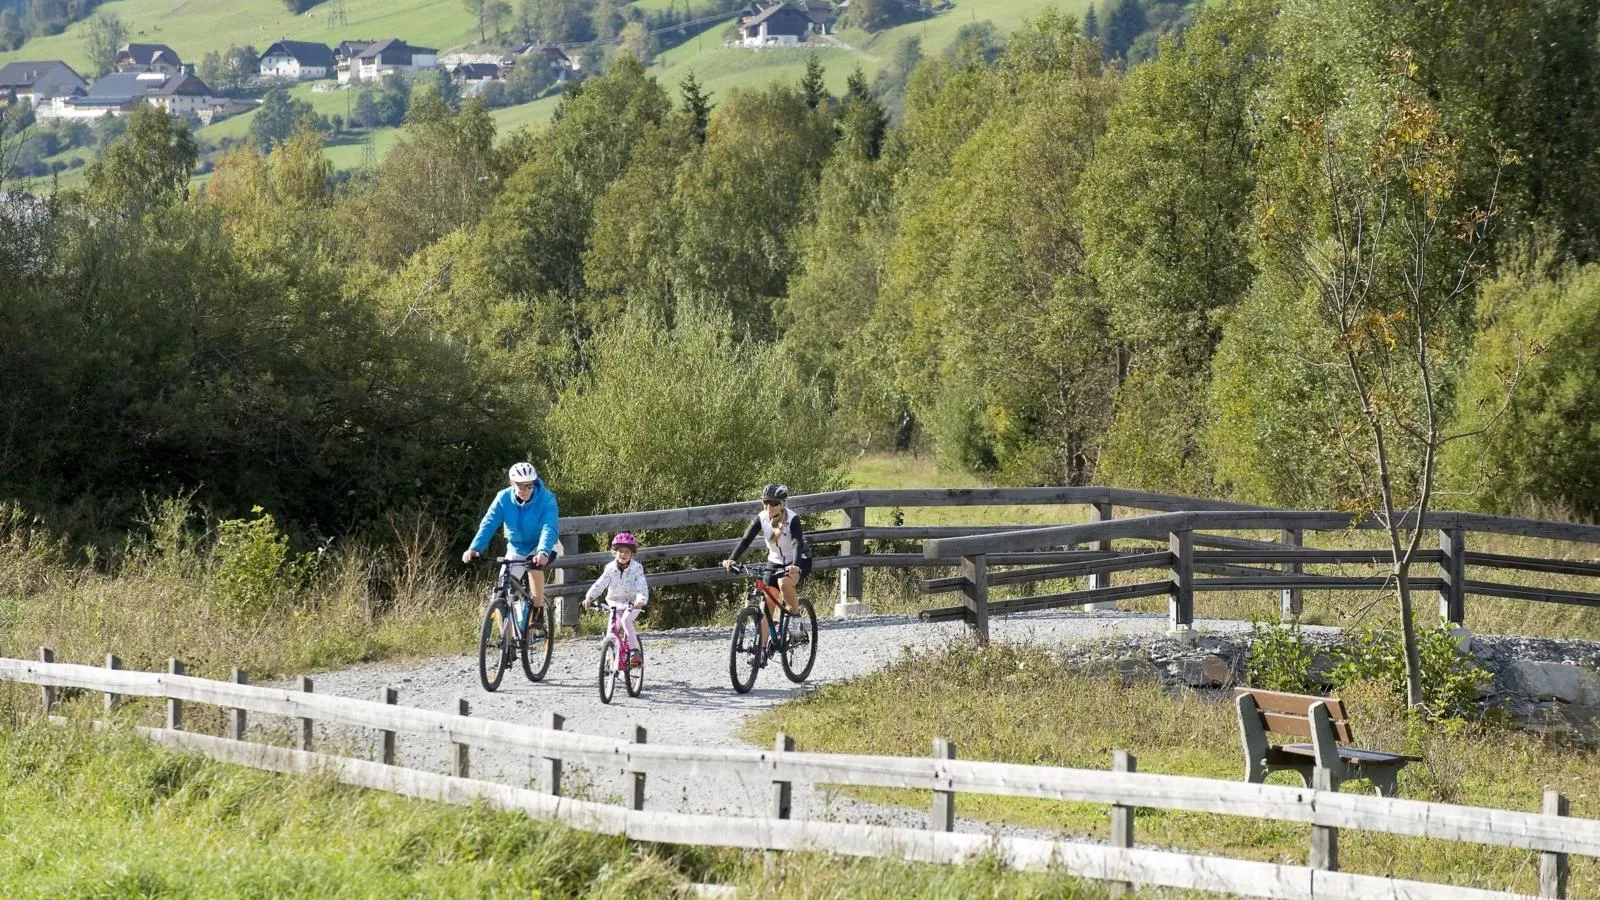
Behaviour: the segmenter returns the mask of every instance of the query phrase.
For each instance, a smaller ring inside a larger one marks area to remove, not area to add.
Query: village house
[[[15,61],[0,68],[0,106],[14,102],[28,102],[36,108],[46,104],[53,98],[87,90],[89,83],[63,61],[58,60]]]
[[[99,79],[87,90],[53,98],[49,104],[38,108],[36,114],[39,119],[85,120],[99,118],[106,115],[129,116],[140,103],[149,103],[173,116],[186,117],[214,117],[216,107],[230,108],[225,100],[213,96],[210,88],[195,75],[182,70],[170,76],[158,71],[111,73]]]
[[[299,80],[331,77],[335,71],[335,57],[333,49],[321,43],[281,39],[267,48],[259,59],[259,74],[264,77]]]
[[[437,49],[413,46],[400,39],[389,39],[366,44],[358,50],[353,46],[361,42],[341,42],[341,52],[349,45],[351,55],[342,57],[336,64],[339,83],[377,81],[390,74],[429,70],[437,67]]]
[[[182,70],[183,64],[177,53],[166,44],[128,43],[119,48],[116,59],[116,67],[119,72],[157,72],[172,75]]]
[[[749,47],[802,44],[808,34],[816,30],[816,24],[807,10],[786,0],[763,8],[755,14],[741,20],[742,45]]]
[[[571,57],[559,47],[553,44],[535,42],[522,45],[513,51],[515,57],[532,61],[541,61],[548,66],[557,82],[565,82],[577,71],[581,68],[581,60],[576,57]]]
[[[502,75],[502,70],[500,65],[494,63],[478,62],[465,62],[455,65],[451,70],[452,79],[458,84],[467,85],[480,84],[499,79]]]

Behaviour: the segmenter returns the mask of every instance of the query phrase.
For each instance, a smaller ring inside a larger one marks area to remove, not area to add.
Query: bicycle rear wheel
[[[793,683],[802,683],[809,675],[816,659],[816,615],[812,604],[807,598],[799,598],[800,614],[786,616],[791,623],[798,621],[798,625],[790,624],[784,625],[790,631],[785,635],[780,659],[785,674]]]
[[[547,600],[543,607],[530,609],[527,629],[524,635],[520,654],[523,671],[529,680],[535,682],[541,681],[547,672],[552,658],[554,634],[552,604]]]
[[[504,673],[510,664],[508,631],[511,627],[506,606],[501,596],[496,594],[492,599],[485,613],[480,632],[480,641],[478,657],[480,680],[485,690],[491,692],[496,691],[502,682]]]
[[[733,687],[738,694],[748,693],[753,687],[760,667],[762,617],[757,609],[746,607],[737,614],[732,636],[729,669]]]
[[[609,704],[614,696],[618,672],[617,667],[619,649],[616,639],[609,634],[604,640],[602,644],[599,667],[599,694],[603,703]]]
[[[644,654],[641,639],[637,638],[632,651],[637,652],[639,659],[639,664],[637,668],[629,666],[625,669],[627,693],[631,697],[637,697],[641,695],[644,678]]]

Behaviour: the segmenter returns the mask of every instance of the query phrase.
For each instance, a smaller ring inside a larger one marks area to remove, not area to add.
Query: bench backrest
[[[1313,737],[1310,719],[1310,706],[1320,701],[1325,704],[1338,742],[1348,744],[1354,740],[1341,701],[1337,698],[1279,692],[1245,688],[1235,688],[1235,696],[1250,695],[1255,700],[1263,728],[1267,731],[1307,738]]]

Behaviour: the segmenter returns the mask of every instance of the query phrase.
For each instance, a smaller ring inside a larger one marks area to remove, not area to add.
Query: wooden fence
[[[1320,549],[1305,546],[1306,537],[1317,532],[1369,532],[1382,527],[1375,519],[1328,511],[1287,511],[1207,499],[1101,487],[851,490],[794,496],[789,506],[809,516],[842,511],[843,527],[814,530],[808,537],[820,549],[813,570],[839,572],[838,616],[863,611],[862,590],[866,568],[948,568],[957,573],[923,582],[927,593],[959,592],[962,604],[923,612],[925,620],[965,620],[980,640],[987,640],[989,616],[1073,606],[1111,608],[1120,599],[1168,596],[1170,626],[1179,633],[1192,627],[1196,592],[1258,590],[1276,593],[1285,618],[1301,614],[1304,590],[1378,590],[1391,585],[1388,548]],[[1469,551],[1471,533],[1512,535],[1600,545],[1600,527],[1457,512],[1429,513],[1421,528],[1438,531],[1438,546],[1415,554],[1410,582],[1415,591],[1438,593],[1442,620],[1465,625],[1468,594],[1600,607],[1600,594],[1468,578],[1468,567],[1600,578],[1600,562]],[[608,535],[620,530],[657,531],[746,521],[761,508],[752,502],[561,519],[562,554],[553,562],[552,597],[561,598],[559,622],[576,622],[578,599],[610,556],[603,552],[578,553],[581,534]],[[1014,525],[867,526],[867,510],[996,506],[1075,505],[1085,507],[1087,523],[1042,527]],[[732,538],[644,547],[641,561],[703,560],[709,565],[652,574],[654,587],[709,583],[737,578],[711,563],[731,553],[738,541]],[[1085,590],[993,600],[990,588],[1086,577]],[[1307,567],[1348,564],[1380,568],[1360,575],[1307,574]],[[1114,573],[1155,571],[1160,574],[1134,583],[1113,584]],[[917,548],[903,552],[869,552],[868,540]],[[1129,540],[1164,542],[1165,546],[1127,546]],[[1275,539],[1246,538],[1238,534],[1264,531]],[[1115,518],[1117,509],[1153,514]],[[834,555],[820,555],[826,546],[837,546]]]
[[[1077,505],[1087,507],[1090,517],[1110,518],[1115,507],[1160,512],[1192,510],[1257,510],[1261,507],[1205,499],[1102,487],[1053,487],[1049,488],[864,489],[792,496],[788,506],[807,516],[843,512],[844,527],[809,531],[808,540],[818,548],[814,571],[839,571],[839,600],[835,614],[844,615],[864,611],[862,592],[866,568],[959,567],[960,557],[928,558],[921,543],[929,539],[1015,531],[1024,525],[961,526],[866,526],[868,509],[953,508],[1002,505],[1011,506]],[[562,553],[550,566],[554,574],[548,596],[564,599],[558,606],[558,624],[576,622],[579,598],[611,555],[604,552],[579,552],[581,535],[598,535],[603,540],[616,531],[654,531],[748,522],[762,506],[756,501],[720,505],[561,518],[560,527]],[[732,552],[739,540],[735,538],[646,546],[639,552],[640,561],[704,560],[708,566],[651,574],[651,586],[702,584],[737,579],[714,564]],[[1069,563],[1083,559],[1084,553],[1040,548],[1012,554],[996,554],[990,561],[997,565]],[[915,551],[899,553],[868,553],[867,541],[914,542]],[[834,556],[820,555],[825,546],[837,546]]]
[[[1328,511],[1203,510],[1171,512],[1114,520],[928,539],[923,548],[928,560],[960,559],[960,575],[923,582],[927,592],[961,592],[962,605],[924,611],[923,618],[933,621],[960,619],[968,622],[980,640],[987,640],[989,616],[1086,604],[1104,600],[1165,595],[1169,598],[1169,626],[1176,632],[1192,628],[1196,592],[1258,590],[1281,592],[1284,616],[1300,614],[1303,590],[1372,590],[1393,587],[1392,574],[1381,573],[1356,576],[1305,574],[1305,566],[1344,564],[1391,567],[1389,549],[1314,549],[1303,546],[1308,532],[1370,532],[1384,527],[1375,519]],[[1473,534],[1497,534],[1600,545],[1600,526],[1440,511],[1402,525],[1438,532],[1438,548],[1416,552],[1409,581],[1413,590],[1438,593],[1441,620],[1457,625],[1466,624],[1466,596],[1475,595],[1600,607],[1600,593],[1534,587],[1467,578],[1467,566],[1600,578],[1600,562],[1473,552],[1467,550]],[[1083,576],[1092,576],[1089,589],[1000,600],[990,599],[990,587]],[[992,574],[988,567],[1041,549],[1087,545],[1095,549],[1075,561]],[[1158,577],[1113,587],[1106,579],[1114,572],[1163,570]],[[1114,540],[1162,541],[1166,546],[1114,549]],[[1221,532],[1277,532],[1278,541],[1252,540]]]
[[[955,864],[989,854],[1022,871],[1051,869],[1090,879],[1281,898],[1405,898],[1462,900],[1514,896],[1500,892],[1338,871],[1338,833],[1358,830],[1515,848],[1540,853],[1541,897],[1565,897],[1568,853],[1600,858],[1600,821],[1566,817],[1564,797],[1547,791],[1543,813],[1500,810],[1298,788],[1136,772],[1133,757],[1117,753],[1112,772],[961,760],[947,741],[936,740],[932,757],[916,758],[797,752],[781,734],[773,751],[651,745],[640,727],[631,742],[571,733],[554,714],[546,729],[471,717],[462,699],[457,715],[398,705],[393,688],[378,702],[314,693],[308,679],[296,690],[251,686],[238,669],[228,683],[187,676],[176,659],[165,673],[126,671],[110,656],[107,668],[0,657],[0,680],[37,685],[48,717],[62,688],[104,693],[108,715],[131,696],[165,700],[166,724],[138,730],[158,744],[264,770],[287,773],[323,772],[343,783],[454,804],[477,801],[575,827],[644,841],[768,850],[809,850]],[[1312,831],[1304,867],[1134,847],[1133,810],[1142,807],[1305,823]],[[1107,804],[1113,828],[1109,845],[953,832],[961,792]],[[925,789],[934,792],[927,829],[791,819],[790,796],[796,783]],[[648,779],[659,772],[708,778],[760,778],[772,782],[771,805],[766,815],[730,817],[648,810]],[[615,806],[561,796],[562,765],[571,761],[632,774],[628,803]],[[473,749],[521,753],[541,763],[540,791],[470,778]],[[311,721],[373,729],[381,736],[376,762],[314,751]],[[395,766],[397,739],[402,734],[443,738],[457,745],[449,775]],[[265,714],[299,719],[298,749],[244,741],[248,714]],[[188,702],[229,709],[227,738],[183,729]]]

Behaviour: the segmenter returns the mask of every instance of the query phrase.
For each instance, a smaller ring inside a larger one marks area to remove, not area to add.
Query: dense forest
[[[511,459],[534,458],[572,513],[730,500],[773,478],[803,491],[835,485],[845,455],[909,442],[954,467],[1013,484],[1111,483],[1293,506],[1371,505],[1382,483],[1404,500],[1436,482],[1444,505],[1591,517],[1600,511],[1600,267],[1600,105],[1596,7],[1578,0],[1465,4],[1235,0],[1207,4],[1136,67],[1106,52],[1104,7],[1091,37],[1074,17],[1049,12],[1002,40],[976,26],[949,52],[915,60],[894,108],[857,72],[843,96],[829,96],[820,77],[709,96],[692,80],[663,86],[625,56],[566,96],[552,124],[499,137],[481,102],[452,102],[424,84],[409,99],[402,142],[373,170],[336,182],[313,129],[300,128],[269,150],[231,149],[201,190],[189,186],[195,143],[182,124],[143,110],[87,169],[87,186],[43,202],[9,202],[0,221],[0,494],[79,542],[120,534],[161,498],[189,496],[219,517],[265,508],[309,538],[357,532],[401,511],[426,510],[463,532]]]

